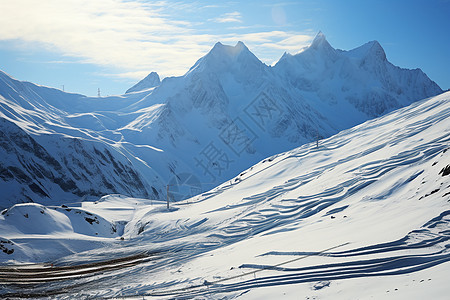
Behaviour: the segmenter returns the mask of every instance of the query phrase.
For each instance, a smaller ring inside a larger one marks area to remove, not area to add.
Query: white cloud
[[[195,30],[194,24],[179,19],[168,13],[176,9],[175,4],[163,1],[151,2],[136,0],[44,0],[40,1],[30,0],[0,0],[2,16],[0,20],[0,41],[18,41],[26,47],[43,47],[72,58],[88,63],[117,68],[123,77],[136,78],[151,71],[157,71],[163,76],[182,75],[203,55],[218,41],[233,43],[240,40],[247,44],[256,54],[273,61],[273,51],[286,50],[296,53],[311,37],[291,32],[273,31],[239,34],[232,33],[223,35],[211,34],[206,30]],[[220,16],[223,22],[242,22],[242,17],[238,11]],[[178,7],[179,11],[186,7]]]
[[[235,12],[227,13],[213,20],[216,22],[221,23],[242,23],[242,14],[236,11]]]

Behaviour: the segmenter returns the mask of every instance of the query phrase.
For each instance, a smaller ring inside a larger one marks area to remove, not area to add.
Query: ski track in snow
[[[172,282],[168,281],[163,285],[156,285],[151,287],[157,292],[145,293],[139,293],[140,296],[147,296],[158,297],[167,296],[179,299],[190,299],[194,297],[229,294],[254,288],[282,285],[355,278],[362,277],[400,275],[415,272],[450,261],[450,210],[444,212],[439,216],[431,220],[419,229],[411,232],[405,237],[395,241],[342,251],[321,253],[313,252],[270,252],[262,255],[293,256],[323,256],[347,261],[330,264],[315,265],[299,268],[273,267],[269,265],[240,265],[241,269],[267,270],[276,271],[282,275],[264,276],[249,280],[244,280],[229,284],[219,283],[208,283],[192,286],[187,282]],[[79,292],[91,286],[107,286],[114,283],[118,277],[125,275],[130,276],[127,270],[122,270],[117,274],[107,274],[85,284],[86,279],[81,280],[75,286],[71,282],[71,287],[74,291],[78,290],[77,285],[80,285]],[[170,262],[165,260],[150,266],[145,264],[132,271],[145,274],[158,267],[162,267]],[[188,285],[184,288],[170,290],[170,286],[184,284]],[[121,296],[135,296],[124,288],[121,292]],[[382,258],[369,258],[374,255],[383,256]],[[57,287],[62,290],[60,282]]]
[[[351,261],[298,268],[274,267],[267,265],[241,265],[240,268],[260,270],[272,270],[285,274],[272,276],[264,276],[249,280],[245,280],[230,284],[214,283],[206,283],[204,287],[195,287],[152,294],[147,296],[174,296],[178,299],[189,299],[193,297],[204,296],[223,293],[228,293],[262,287],[303,283],[376,276],[400,275],[415,272],[450,261],[450,211],[446,211],[439,216],[431,220],[420,229],[411,232],[403,238],[396,241],[338,252],[317,253],[311,252],[271,252],[263,255],[305,256],[323,255],[334,258],[351,258]],[[368,258],[372,255],[379,255],[387,254],[387,257],[379,258]]]

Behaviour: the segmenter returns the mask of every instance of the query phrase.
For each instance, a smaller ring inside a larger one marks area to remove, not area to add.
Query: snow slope
[[[105,114],[81,111],[87,107],[110,105],[112,109],[125,105],[120,102],[121,98],[104,100],[98,98],[98,105],[82,95],[72,94],[15,80],[0,72],[0,132],[0,189],[2,193],[0,200],[0,208],[5,208],[15,203],[28,202],[37,202],[45,204],[57,204],[78,201],[81,197],[94,196],[99,197],[109,193],[121,193],[139,197],[155,197],[154,186],[156,174],[115,141],[121,137],[107,128],[114,127],[115,120]],[[144,169],[147,173],[140,170],[139,166]]]
[[[5,136],[0,161],[0,184],[8,196],[0,199],[0,207],[7,207],[14,203],[34,201],[46,204],[72,202],[82,197],[119,193],[130,196],[165,199],[168,184],[170,199],[177,201],[210,189],[227,180],[266,157],[295,148],[305,143],[333,135],[340,131],[418,100],[441,93],[441,89],[421,71],[401,69],[389,63],[383,50],[377,42],[372,42],[350,51],[337,50],[331,47],[323,34],[319,33],[311,45],[296,55],[285,54],[273,68],[264,64],[241,42],[231,47],[218,43],[183,76],[166,78],[161,83],[157,74],[153,73],[133,87],[125,95],[108,97],[86,97],[15,80],[0,71],[0,118],[5,120],[3,128]],[[7,147],[10,142],[7,137],[17,134],[43,148],[49,158],[62,166],[42,164],[38,154],[30,151],[23,157],[24,148],[16,153]],[[88,172],[91,164],[95,165],[93,175]]]
[[[450,91],[441,95],[418,102],[320,141],[319,146],[313,143],[265,159],[211,191],[172,205],[168,211],[164,203],[146,203],[138,199],[109,196],[98,202],[83,202],[78,210],[96,215],[103,229],[103,246],[82,244],[91,239],[92,231],[84,229],[75,236],[74,223],[83,222],[84,215],[70,217],[64,208],[39,206],[35,204],[17,205],[3,212],[0,217],[1,239],[4,250],[0,255],[3,262],[51,262],[57,266],[79,264],[145,253],[151,257],[149,261],[108,272],[67,280],[58,280],[27,288],[4,284],[3,296],[14,296],[21,292],[29,292],[36,296],[55,290],[59,297],[104,297],[205,298],[234,298],[255,299],[284,296],[289,299],[297,299],[299,295],[312,299],[357,299],[382,298],[409,299],[430,296],[443,300],[450,292],[446,280],[450,271]],[[58,254],[41,252],[38,259],[32,248],[43,249],[37,237],[65,245],[66,249]],[[58,225],[40,232],[30,232],[26,224],[43,218]],[[58,237],[58,232],[70,232],[73,236],[71,244]],[[123,229],[109,237],[108,224],[121,225]],[[86,251],[71,255],[70,247],[85,247]]]

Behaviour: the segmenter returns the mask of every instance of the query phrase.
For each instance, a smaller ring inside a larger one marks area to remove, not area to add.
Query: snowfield
[[[447,282],[450,268],[450,91],[415,103],[322,140],[265,159],[208,192],[172,204],[168,210],[165,202],[115,195],[59,206],[34,204],[17,204],[0,212],[1,297],[17,296],[71,298],[172,298],[255,299],[283,297],[287,299],[420,299],[446,299],[450,292]],[[7,267],[15,264],[26,264],[20,267]]]

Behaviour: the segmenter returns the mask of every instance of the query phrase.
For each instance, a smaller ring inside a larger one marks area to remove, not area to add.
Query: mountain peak
[[[382,61],[387,61],[387,57],[383,48],[378,41],[374,40],[366,43],[363,45],[354,49],[344,52],[347,56],[362,62],[365,64],[372,60],[375,63]]]
[[[155,72],[152,72],[132,87],[126,91],[126,93],[137,92],[147,89],[149,89],[157,86],[161,83],[159,75]]]
[[[311,46],[320,44],[321,43],[324,41],[326,41],[326,37],[324,33],[321,31],[319,31],[316,35],[311,45]]]
[[[319,55],[319,57],[327,57],[331,59],[332,60],[336,59],[336,51],[328,42],[325,35],[320,30],[319,32],[315,37],[313,41],[309,47],[304,48],[304,51],[302,51],[298,54],[305,53],[309,53],[309,55]]]
[[[241,41],[238,41],[236,45],[235,44],[235,48],[238,48],[245,49],[243,48],[247,49],[246,45]]]
[[[381,59],[379,60],[385,61],[387,60],[385,52],[383,48],[378,41],[375,40],[368,43],[370,46],[370,48],[368,54],[375,56],[375,57]]]
[[[188,73],[197,70],[203,70],[207,69],[212,71],[216,73],[222,70],[230,70],[234,67],[246,65],[251,65],[261,67],[259,66],[264,64],[251,52],[243,42],[238,41],[235,46],[225,45],[218,41],[211,50],[203,57],[198,60]]]
[[[330,44],[328,42],[325,35],[320,30],[317,35],[315,37],[313,41],[310,46],[310,48],[316,49],[323,48],[332,48]]]
[[[218,55],[222,56],[224,55],[230,57],[235,57],[240,55],[241,53],[246,52],[250,52],[249,50],[242,41],[238,41],[236,45],[235,46],[225,45],[220,42],[217,42],[208,54],[209,55]]]
[[[218,49],[225,46],[226,45],[224,45],[219,41],[217,42],[216,42],[212,49],[209,51],[212,51],[214,49]]]

